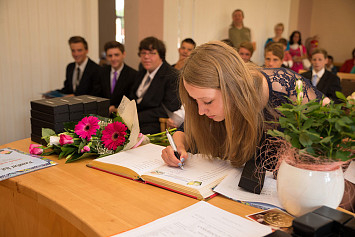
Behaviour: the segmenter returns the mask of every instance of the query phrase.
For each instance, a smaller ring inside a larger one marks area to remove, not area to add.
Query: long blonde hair
[[[198,47],[193,51],[182,70],[179,88],[180,97],[185,109],[185,119],[184,128],[187,142],[192,152],[205,154],[211,157],[219,157],[223,159],[229,159],[234,166],[241,166],[248,160],[254,156],[261,135],[263,123],[262,88],[262,77],[259,71],[254,69],[249,69],[236,51],[231,47],[222,42],[217,41],[204,44]],[[214,121],[206,116],[199,115],[197,102],[190,97],[183,84],[184,81],[190,85],[202,88],[212,88],[221,90],[225,115],[225,120],[221,122]]]

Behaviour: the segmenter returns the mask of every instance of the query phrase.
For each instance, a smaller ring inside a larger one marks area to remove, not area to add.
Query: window
[[[125,39],[124,22],[124,0],[116,0],[116,37],[116,41],[117,41],[123,44],[125,43]]]

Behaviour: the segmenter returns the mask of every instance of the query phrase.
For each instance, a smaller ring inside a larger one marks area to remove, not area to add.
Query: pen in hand
[[[174,153],[178,160],[180,160],[180,155],[177,150],[177,148],[173,139],[171,135],[168,130],[167,128],[166,130],[166,134],[169,142],[174,152]],[[183,163],[181,162],[180,161],[179,165],[182,170],[183,168]]]

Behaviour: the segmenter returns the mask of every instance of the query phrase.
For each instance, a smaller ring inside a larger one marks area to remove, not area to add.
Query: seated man
[[[283,63],[284,53],[284,49],[282,44],[280,43],[270,43],[266,46],[264,55],[265,65],[266,68],[281,68]]]
[[[69,39],[69,44],[71,51],[73,59],[74,57],[75,62],[68,64],[66,71],[66,79],[64,83],[64,88],[58,91],[64,94],[85,95],[95,95],[95,89],[99,84],[100,66],[87,57],[88,51],[88,45],[86,41],[83,37],[78,36],[74,36]]]
[[[110,99],[110,113],[117,112],[116,108],[120,103],[124,95],[125,96],[129,97],[131,89],[134,83],[135,78],[138,72],[132,68],[128,66],[124,63],[124,59],[126,55],[124,45],[116,41],[110,41],[105,44],[104,48],[109,66],[104,66],[101,73],[100,86],[100,90],[95,94],[98,96]]]
[[[337,102],[339,101],[335,93],[337,91],[341,91],[340,78],[329,71],[325,70],[325,66],[327,62],[327,52],[323,49],[318,48],[313,51],[311,60],[312,66],[312,70],[301,74],[303,76],[311,81],[312,85],[318,88],[317,89],[323,93],[328,97],[333,100]]]
[[[338,69],[334,66],[333,61],[334,63],[334,59],[333,56],[329,55],[328,56],[328,63],[326,65],[326,70],[330,71],[331,72],[336,75],[338,71]]]
[[[193,39],[189,38],[185,38],[181,43],[181,45],[179,49],[178,48],[179,55],[179,59],[177,63],[171,66],[179,70],[181,70],[184,65],[187,58],[191,53],[196,46],[196,44]]]
[[[251,60],[250,60],[253,54],[254,50],[252,43],[248,42],[244,42],[240,44],[237,51],[245,63],[251,62]]]
[[[179,100],[177,90],[179,72],[169,65],[165,60],[166,49],[164,43],[160,40],[154,37],[147,37],[140,42],[138,54],[140,58],[142,67],[139,71],[134,85],[132,89],[130,98],[136,100],[140,129],[143,134],[151,134],[160,132],[160,126],[159,117],[168,117],[166,110],[173,112],[179,109],[181,105]]]

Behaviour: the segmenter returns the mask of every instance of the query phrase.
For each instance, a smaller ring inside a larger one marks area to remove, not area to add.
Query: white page
[[[184,169],[182,169],[165,165],[150,171],[147,175],[159,178],[188,187],[199,189],[204,187],[214,181],[226,176],[232,168],[229,162],[223,160],[213,159],[207,159],[200,155],[193,155],[189,153],[189,157],[184,165]]]
[[[214,191],[234,200],[249,202],[255,202],[271,204],[277,207],[281,207],[281,204],[278,199],[277,192],[277,183],[273,176],[271,172],[266,172],[264,184],[263,188],[260,194],[251,193],[243,189],[238,186],[242,171],[243,168],[235,168],[227,177],[223,179],[221,183],[217,185],[214,189]]]
[[[345,172],[344,174],[344,178],[354,184],[355,184],[355,161],[351,161],[350,165],[349,166]]]
[[[176,236],[197,237],[201,236],[205,237],[209,236],[218,237],[239,236],[248,237],[264,236],[272,232],[271,228],[255,222],[250,221],[239,216],[225,211],[206,202],[201,201],[193,205],[167,216],[156,220],[143,226],[114,236],[131,237],[141,236],[150,237],[165,237]]]
[[[140,175],[153,169],[160,166],[165,164],[161,156],[162,151],[165,147],[149,143],[145,145],[132,149],[122,152],[121,152],[101,158],[95,160],[105,163],[118,165],[126,167],[134,171]]]

